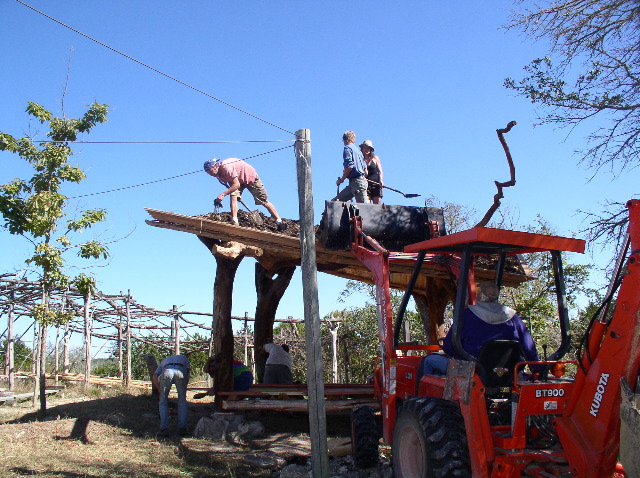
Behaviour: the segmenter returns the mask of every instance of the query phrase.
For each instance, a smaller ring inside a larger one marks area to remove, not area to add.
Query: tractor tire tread
[[[399,412],[398,416],[403,413],[411,413],[417,418],[423,429],[428,447],[428,456],[429,468],[427,476],[439,478],[454,477],[460,477],[471,478],[471,466],[464,422],[463,418],[458,408],[457,404],[440,398],[424,397],[415,399],[407,400]]]
[[[357,468],[364,469],[373,467],[379,465],[379,436],[378,427],[376,421],[375,412],[372,407],[366,406],[360,406],[352,410],[351,418],[352,434],[352,449],[354,462]]]

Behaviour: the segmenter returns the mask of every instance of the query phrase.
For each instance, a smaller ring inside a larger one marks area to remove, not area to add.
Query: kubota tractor
[[[436,477],[592,477],[625,476],[618,459],[620,422],[621,380],[636,387],[640,363],[640,200],[631,200],[626,204],[629,211],[629,230],[606,300],[589,325],[578,360],[565,359],[570,344],[569,323],[561,251],[584,252],[584,240],[481,227],[438,237],[438,227],[430,227],[429,239],[404,246],[404,252],[389,252],[367,232],[367,222],[359,212],[368,206],[342,204],[348,218],[352,252],[372,273],[377,292],[381,368],[374,374],[380,401],[383,441],[392,447],[393,470],[396,478]],[[505,341],[488,342],[477,358],[467,353],[460,342],[461,315],[465,306],[475,302],[474,262],[478,258],[497,258],[495,282],[501,286],[505,264],[512,255],[526,255],[535,252],[550,252],[553,264],[561,340],[559,348],[537,363],[537,374],[525,368],[533,363],[520,362],[520,350],[516,343]],[[442,352],[438,345],[416,346],[399,344],[402,317],[421,266],[427,261],[447,269],[457,284],[451,335],[455,352],[465,360],[450,360],[446,376],[424,375],[422,371],[424,356]],[[352,412],[352,444],[357,465],[368,466],[378,462],[378,439],[374,410],[364,407]],[[392,318],[389,284],[389,261],[414,261],[415,267],[396,320]],[[575,378],[569,378],[562,373],[568,363],[576,364]],[[618,290],[614,314],[606,311]],[[377,232],[385,228],[379,221],[374,221]]]

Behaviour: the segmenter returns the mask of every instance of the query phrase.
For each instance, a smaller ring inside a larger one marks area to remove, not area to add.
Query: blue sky
[[[598,211],[605,199],[623,201],[635,195],[632,171],[617,178],[605,171],[589,182],[592,172],[578,166],[574,151],[584,144],[580,129],[567,139],[567,131],[535,126],[536,113],[529,101],[515,97],[503,87],[504,77],[522,77],[522,66],[546,53],[546,43],[534,43],[501,28],[508,20],[512,2],[504,0],[444,2],[422,1],[389,2],[373,1],[330,2],[58,1],[30,0],[25,3],[91,37],[170,76],[276,125],[267,124],[172,80],[98,44],[15,1],[0,2],[0,39],[4,67],[0,79],[0,129],[17,137],[32,133],[43,139],[46,128],[30,121],[24,110],[31,100],[62,116],[62,92],[66,117],[78,117],[93,100],[110,105],[109,121],[80,140],[112,142],[127,141],[238,142],[218,144],[77,144],[72,162],[81,166],[88,176],[81,184],[67,187],[65,194],[76,197],[198,171],[209,157],[248,157],[283,147],[297,129],[311,130],[313,186],[317,224],[325,200],[336,194],[335,180],[341,173],[342,132],[354,129],[359,141],[371,138],[383,163],[386,185],[423,196],[410,200],[391,192],[384,193],[387,204],[421,205],[427,196],[476,208],[480,217],[492,202],[495,180],[509,180],[508,166],[494,131],[515,119],[519,124],[506,136],[515,161],[517,186],[505,190],[504,206],[514,213],[522,229],[540,214],[563,235],[573,235],[583,226],[577,209]],[[73,199],[71,207],[108,209],[108,220],[96,231],[102,240],[119,240],[110,245],[111,258],[106,266],[92,269],[103,292],[113,294],[130,289],[137,301],[160,310],[176,305],[184,310],[211,312],[216,262],[195,236],[147,226],[145,207],[192,215],[208,212],[221,188],[214,179],[200,172],[152,185]],[[251,159],[282,217],[298,219],[295,160],[292,148]],[[244,259],[236,280],[233,315],[255,314],[253,259]],[[0,272],[22,271],[30,243],[0,230]],[[320,315],[345,306],[336,300],[346,281],[319,274]],[[277,317],[302,317],[300,273],[296,273],[279,309]],[[0,153],[0,184],[31,173],[15,154]],[[609,253],[580,260],[602,263]]]

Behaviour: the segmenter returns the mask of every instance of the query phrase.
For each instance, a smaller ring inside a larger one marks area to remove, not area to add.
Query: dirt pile
[[[282,221],[287,225],[287,229],[283,231],[278,230],[276,221],[271,217],[265,215],[259,211],[250,212],[239,210],[238,217],[239,226],[251,228],[263,231],[266,231],[293,237],[299,237],[300,231],[299,221],[282,218]],[[218,213],[210,212],[196,216],[203,218],[224,223],[233,224],[232,217],[230,212],[222,212]]]

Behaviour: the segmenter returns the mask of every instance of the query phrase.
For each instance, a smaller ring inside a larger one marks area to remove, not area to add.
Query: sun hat
[[[204,170],[205,172],[211,169],[216,165],[220,163],[221,161],[220,159],[212,158],[205,161],[204,166]]]
[[[480,298],[481,301],[486,302],[494,302],[498,300],[500,290],[498,286],[491,282],[483,282],[478,284],[478,288],[481,293],[485,296],[486,300],[482,300],[485,298]]]
[[[360,147],[365,146],[369,147],[373,152],[375,150],[373,144],[371,140],[365,140],[361,145],[360,143]]]

